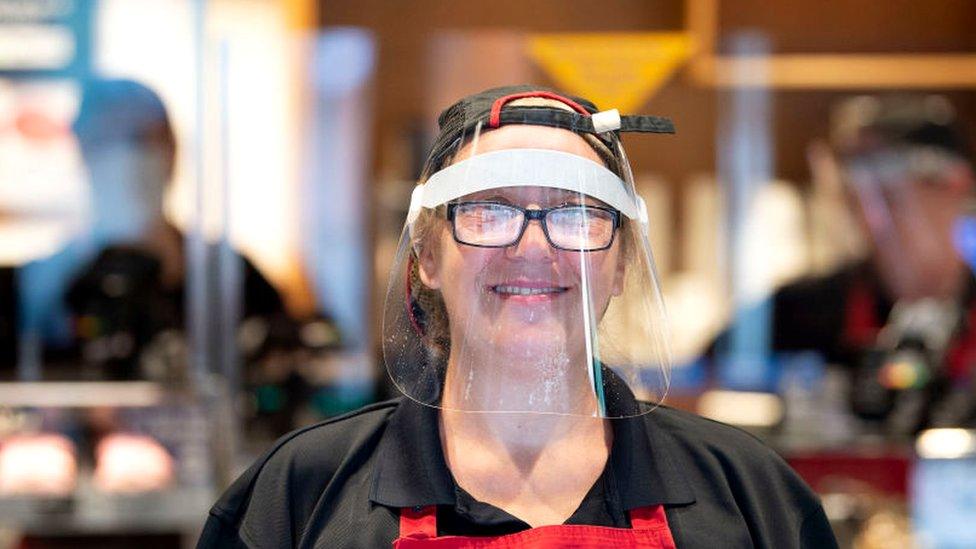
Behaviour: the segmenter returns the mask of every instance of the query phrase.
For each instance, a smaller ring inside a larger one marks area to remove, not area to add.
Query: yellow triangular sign
[[[690,34],[682,32],[655,32],[650,33],[564,33],[531,35],[528,42],[529,54],[563,90],[592,100],[602,109],[618,108],[623,114],[632,113],[643,105],[649,98],[692,53],[693,43]]]

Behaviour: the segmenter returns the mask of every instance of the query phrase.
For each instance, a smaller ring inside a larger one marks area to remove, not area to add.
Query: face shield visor
[[[955,265],[959,262],[953,236],[965,193],[954,187],[954,180],[964,162],[957,156],[934,147],[914,146],[900,146],[858,155],[847,160],[844,164],[848,189],[854,199],[854,205],[874,247],[874,260],[883,279],[895,297],[910,300],[941,295],[960,281]]]
[[[831,114],[831,141],[837,156],[852,209],[871,245],[871,262],[889,297],[897,301],[915,301],[926,298],[944,299],[956,293],[964,278],[953,238],[956,222],[970,198],[971,175],[967,156],[970,149],[950,101],[941,95],[895,95],[850,97],[837,104]]]
[[[650,411],[667,393],[670,359],[666,315],[648,241],[646,210],[634,187],[626,156],[614,132],[606,132],[601,139],[562,128],[522,123],[484,131],[480,123],[446,154],[444,165],[415,189],[392,269],[385,304],[383,331],[384,360],[392,381],[404,395],[422,404],[456,411],[541,413],[598,417],[633,417]]]

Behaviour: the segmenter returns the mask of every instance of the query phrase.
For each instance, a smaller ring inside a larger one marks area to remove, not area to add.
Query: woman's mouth
[[[522,300],[530,300],[532,301],[553,298],[569,290],[568,287],[547,284],[527,283],[507,283],[490,286],[490,291],[504,299],[509,298],[516,298]]]

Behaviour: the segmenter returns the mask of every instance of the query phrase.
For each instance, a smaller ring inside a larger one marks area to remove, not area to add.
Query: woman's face
[[[611,297],[621,292],[623,274],[619,233],[608,250],[581,253],[556,249],[550,246],[539,221],[530,221],[518,243],[504,248],[481,248],[457,243],[452,236],[450,223],[440,219],[440,225],[420,254],[420,276],[426,285],[441,292],[451,327],[452,352],[458,352],[458,347],[466,346],[473,352],[494,352],[513,358],[529,358],[564,353],[569,361],[585,351],[584,314],[590,314],[594,331]],[[477,151],[468,143],[455,157],[455,163],[476,154],[511,148],[542,148],[576,154],[602,164],[600,157],[581,137],[567,130],[527,125],[512,125],[482,134],[477,141]],[[528,209],[544,209],[559,205],[584,203],[601,206],[598,201],[569,191],[539,187],[512,187],[482,191],[462,200],[486,200],[513,204]]]

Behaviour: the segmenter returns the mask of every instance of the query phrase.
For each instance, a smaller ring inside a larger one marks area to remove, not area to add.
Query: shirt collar
[[[373,473],[370,500],[381,505],[398,508],[434,505],[454,505],[457,500],[454,481],[444,458],[439,435],[438,410],[402,397],[400,404],[391,416],[378,448],[376,466]],[[680,505],[693,503],[695,499],[691,489],[667,448],[671,440],[655,430],[652,412],[644,416],[610,420],[615,433],[609,462],[611,478],[624,510],[655,504]]]
[[[641,416],[610,420],[614,430],[614,440],[611,450],[610,460],[614,483],[623,509],[628,510],[657,504],[672,505],[684,505],[694,503],[695,498],[690,486],[678,465],[671,447],[673,440],[656,427],[656,412],[652,410]]]
[[[377,461],[373,475],[370,496],[371,501],[387,506],[399,508],[432,505],[446,505],[455,503],[454,482],[446,463],[441,446],[437,410],[401,396],[399,405],[390,417],[389,422],[377,449]]]

